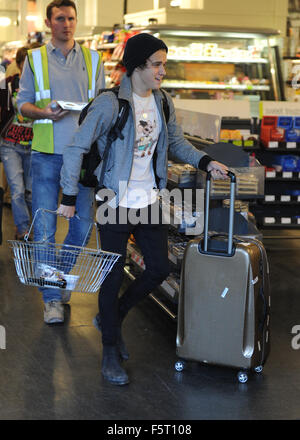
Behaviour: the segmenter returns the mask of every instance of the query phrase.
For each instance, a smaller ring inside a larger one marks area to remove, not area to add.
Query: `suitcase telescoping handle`
[[[236,177],[234,173],[228,171],[228,176],[230,179],[230,195],[229,218],[228,242],[227,251],[227,255],[230,256],[232,255],[233,247],[233,233],[234,215],[235,195]],[[211,182],[211,174],[212,173],[208,172],[206,178],[206,194],[205,207],[204,230],[204,243],[203,250],[205,253],[209,253],[208,248],[208,237],[209,215],[210,198]]]

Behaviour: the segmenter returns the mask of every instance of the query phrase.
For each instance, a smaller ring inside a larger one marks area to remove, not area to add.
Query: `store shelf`
[[[262,144],[261,144],[265,151],[268,152],[288,153],[292,152],[295,153],[300,154],[300,143],[298,142],[284,142],[270,141],[267,146]]]
[[[276,195],[266,194],[264,197],[263,203],[265,204],[272,205],[276,204],[276,205],[280,204],[289,205],[295,205],[295,204],[300,206],[300,196],[288,195],[283,195],[285,194],[280,195]]]
[[[264,58],[235,58],[213,57],[206,57],[202,56],[194,57],[189,56],[183,57],[168,56],[168,61],[181,62],[200,62],[223,63],[227,64],[230,63],[239,64],[243,63],[247,64],[252,63],[267,64],[268,60]]]
[[[270,216],[266,217],[263,217],[262,221],[263,227],[282,228],[299,228],[300,226],[300,218],[294,217],[277,217]]]
[[[114,49],[119,44],[117,43],[107,43],[105,44],[101,44],[98,46],[98,50]]]
[[[271,91],[270,86],[266,85],[246,85],[238,84],[240,85],[220,84],[209,84],[197,82],[181,81],[182,82],[172,81],[162,81],[162,88],[183,89],[187,89],[210,90],[223,90],[246,91]]]
[[[213,29],[208,33],[203,32],[202,26],[194,29],[186,28],[183,33],[183,28],[175,25],[158,25],[151,25],[143,29],[158,35],[165,41],[169,48],[167,66],[167,74],[162,86],[168,89],[173,89],[180,98],[187,99],[193,98],[206,99],[225,99],[234,95],[250,94],[260,95],[261,100],[280,100],[282,97],[279,71],[281,66],[276,57],[276,51],[268,41],[271,36],[263,33],[259,35],[250,34],[246,32],[239,32],[237,36],[233,27],[231,34],[220,29]]]
[[[112,60],[110,61],[105,61],[105,67],[115,67],[116,65],[119,61],[117,60]]]
[[[296,171],[277,171],[273,170],[275,171],[266,171],[266,175],[265,180],[268,181],[291,181],[289,182],[299,181],[300,183],[300,172]]]
[[[264,197],[252,210],[260,227],[264,229],[272,228],[275,229],[300,229],[300,219],[295,214],[300,211],[300,195],[297,195],[297,191],[300,186],[300,171],[297,163],[300,153],[300,143],[289,141],[271,141],[266,145],[261,142],[261,149],[256,155],[261,164],[265,165],[266,169],[265,176],[265,193]]]

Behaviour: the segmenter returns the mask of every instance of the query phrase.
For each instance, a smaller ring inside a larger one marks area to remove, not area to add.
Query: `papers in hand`
[[[61,101],[57,101],[57,103],[63,110],[80,111],[88,104],[84,102],[75,102]]]

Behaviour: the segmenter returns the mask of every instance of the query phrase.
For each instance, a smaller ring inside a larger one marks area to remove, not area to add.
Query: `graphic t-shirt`
[[[152,158],[157,144],[158,138],[161,128],[161,121],[153,93],[147,97],[141,97],[133,92],[133,99],[135,111],[136,129],[136,133],[133,163],[131,173],[126,193],[118,205],[129,208],[143,208],[155,202],[157,198],[157,193]]]

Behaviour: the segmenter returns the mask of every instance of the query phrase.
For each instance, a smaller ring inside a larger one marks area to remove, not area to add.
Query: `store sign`
[[[221,118],[220,116],[202,113],[186,110],[180,109],[176,109],[176,115],[177,121],[182,128],[183,132],[191,136],[195,136],[204,139],[213,141],[218,142],[220,138]]]
[[[189,99],[177,99],[173,99],[173,100],[176,111],[179,109],[192,111],[202,113],[216,115],[223,117],[238,117],[242,119],[247,119],[251,117],[250,101],[246,100],[219,100]]]
[[[260,109],[260,117],[262,120],[263,116],[300,116],[300,109],[299,102],[279,101],[262,101],[259,103]]]

